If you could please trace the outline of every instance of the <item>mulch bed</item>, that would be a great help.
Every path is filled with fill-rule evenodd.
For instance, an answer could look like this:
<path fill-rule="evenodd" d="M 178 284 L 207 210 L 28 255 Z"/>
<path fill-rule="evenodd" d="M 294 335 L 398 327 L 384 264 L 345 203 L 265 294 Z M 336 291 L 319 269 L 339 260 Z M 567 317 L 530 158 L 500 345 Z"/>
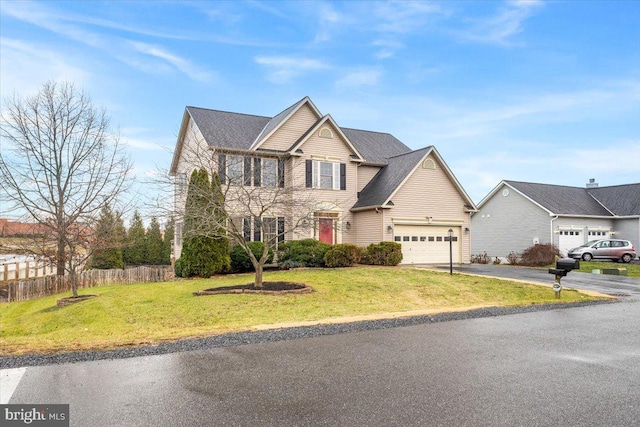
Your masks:
<path fill-rule="evenodd" d="M 72 304 L 90 299 L 99 296 L 96 294 L 89 294 L 85 295 L 80 295 L 77 297 L 73 297 L 73 296 L 57 299 L 56 304 L 58 307 L 62 307 L 67 306 Z"/>
<path fill-rule="evenodd" d="M 314 291 L 311 287 L 304 284 L 291 282 L 263 282 L 262 287 L 256 288 L 253 283 L 241 285 L 229 286 L 208 289 L 195 292 L 193 294 L 197 296 L 206 295 L 227 294 L 246 293 L 255 293 L 271 295 L 288 294 L 297 294 L 308 293 Z"/>

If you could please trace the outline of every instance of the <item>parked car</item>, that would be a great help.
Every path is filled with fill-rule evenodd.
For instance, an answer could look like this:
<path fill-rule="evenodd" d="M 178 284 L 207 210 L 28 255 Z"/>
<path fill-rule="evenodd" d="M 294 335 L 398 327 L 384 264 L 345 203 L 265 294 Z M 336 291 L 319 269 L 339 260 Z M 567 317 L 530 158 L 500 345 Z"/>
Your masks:
<path fill-rule="evenodd" d="M 615 261 L 622 261 L 627 263 L 636 258 L 637 254 L 634 247 L 630 241 L 624 240 L 592 240 L 576 248 L 571 249 L 568 253 L 568 257 L 576 259 L 581 259 L 585 261 L 589 261 L 593 259 L 609 259 Z"/>

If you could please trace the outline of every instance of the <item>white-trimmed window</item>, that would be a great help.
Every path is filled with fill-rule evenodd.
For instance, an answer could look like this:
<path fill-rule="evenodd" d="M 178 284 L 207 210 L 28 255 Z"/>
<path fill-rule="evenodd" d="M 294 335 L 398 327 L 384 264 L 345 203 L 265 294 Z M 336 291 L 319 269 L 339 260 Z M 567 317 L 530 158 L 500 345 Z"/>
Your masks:
<path fill-rule="evenodd" d="M 244 158 L 240 156 L 226 156 L 226 165 L 227 169 L 226 176 L 230 183 L 237 185 L 242 185 L 244 178 Z"/>
<path fill-rule="evenodd" d="M 278 160 L 276 159 L 263 158 L 261 162 L 262 176 L 261 182 L 262 186 L 269 187 L 274 187 L 278 186 Z"/>
<path fill-rule="evenodd" d="M 340 163 L 313 160 L 313 188 L 340 190 Z"/>

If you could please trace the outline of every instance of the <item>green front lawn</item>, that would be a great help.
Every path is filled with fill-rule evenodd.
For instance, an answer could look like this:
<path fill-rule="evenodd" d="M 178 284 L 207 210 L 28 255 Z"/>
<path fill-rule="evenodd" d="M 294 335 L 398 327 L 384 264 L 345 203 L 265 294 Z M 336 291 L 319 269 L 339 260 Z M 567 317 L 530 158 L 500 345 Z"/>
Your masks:
<path fill-rule="evenodd" d="M 82 290 L 81 294 L 100 294 L 97 298 L 60 308 L 56 307 L 56 299 L 69 293 L 25 302 L 0 304 L 0 354 L 13 355 L 28 353 L 84 350 L 157 343 L 168 340 L 213 335 L 231 331 L 249 330 L 257 326 L 327 319 L 346 316 L 379 315 L 416 310 L 442 311 L 487 306 L 509 306 L 591 300 L 595 298 L 574 291 L 564 290 L 561 301 L 555 299 L 551 288 L 502 280 L 396 267 L 355 267 L 357 268 L 267 272 L 265 281 L 288 281 L 306 283 L 314 288 L 314 293 L 295 295 L 232 294 L 194 297 L 191 292 L 208 288 L 252 282 L 252 274 L 160 283 L 99 287 Z"/>
<path fill-rule="evenodd" d="M 593 261 L 587 262 L 580 260 L 580 269 L 576 271 L 590 273 L 594 270 L 597 269 L 601 270 L 607 268 L 615 268 L 613 269 L 621 268 L 625 268 L 627 271 L 627 277 L 633 277 L 640 278 L 640 264 L 623 263 L 619 262 L 615 262 Z"/>

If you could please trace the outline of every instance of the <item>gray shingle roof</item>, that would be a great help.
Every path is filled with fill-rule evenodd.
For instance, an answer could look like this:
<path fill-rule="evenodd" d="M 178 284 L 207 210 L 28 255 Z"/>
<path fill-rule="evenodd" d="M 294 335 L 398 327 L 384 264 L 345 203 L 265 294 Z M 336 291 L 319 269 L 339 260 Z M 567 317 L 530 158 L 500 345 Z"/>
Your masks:
<path fill-rule="evenodd" d="M 635 216 L 640 215 L 640 183 L 592 188 L 586 189 L 587 192 L 610 210 L 614 214 L 618 216 Z"/>
<path fill-rule="evenodd" d="M 504 181 L 554 214 L 561 215 L 606 216 L 640 216 L 640 183 L 603 187 L 585 188 L 511 181 Z"/>
<path fill-rule="evenodd" d="M 402 182 L 425 155 L 432 147 L 425 147 L 425 148 L 413 151 L 396 156 L 387 159 L 387 166 L 383 167 L 365 187 L 360 193 L 357 203 L 353 207 L 353 209 L 375 206 L 381 206 L 390 197 L 393 192 Z"/>
<path fill-rule="evenodd" d="M 187 107 L 187 110 L 202 133 L 205 139 L 210 146 L 216 146 L 237 149 L 249 149 L 257 137 L 271 119 L 266 117 L 227 112 L 193 107 Z"/>
<path fill-rule="evenodd" d="M 383 133 L 346 128 L 341 128 L 343 132 L 367 162 L 378 163 L 387 163 L 387 158 L 407 153 L 412 150 L 392 135 L 387 133 Z"/>
<path fill-rule="evenodd" d="M 250 149 L 257 138 L 265 136 L 272 130 L 294 109 L 307 98 L 305 98 L 283 111 L 273 118 L 193 107 L 189 106 L 187 110 L 202 133 L 209 146 L 215 146 L 236 149 Z M 387 158 L 412 151 L 408 147 L 390 134 L 377 132 L 345 128 L 340 128 L 366 162 L 385 164 Z"/>

